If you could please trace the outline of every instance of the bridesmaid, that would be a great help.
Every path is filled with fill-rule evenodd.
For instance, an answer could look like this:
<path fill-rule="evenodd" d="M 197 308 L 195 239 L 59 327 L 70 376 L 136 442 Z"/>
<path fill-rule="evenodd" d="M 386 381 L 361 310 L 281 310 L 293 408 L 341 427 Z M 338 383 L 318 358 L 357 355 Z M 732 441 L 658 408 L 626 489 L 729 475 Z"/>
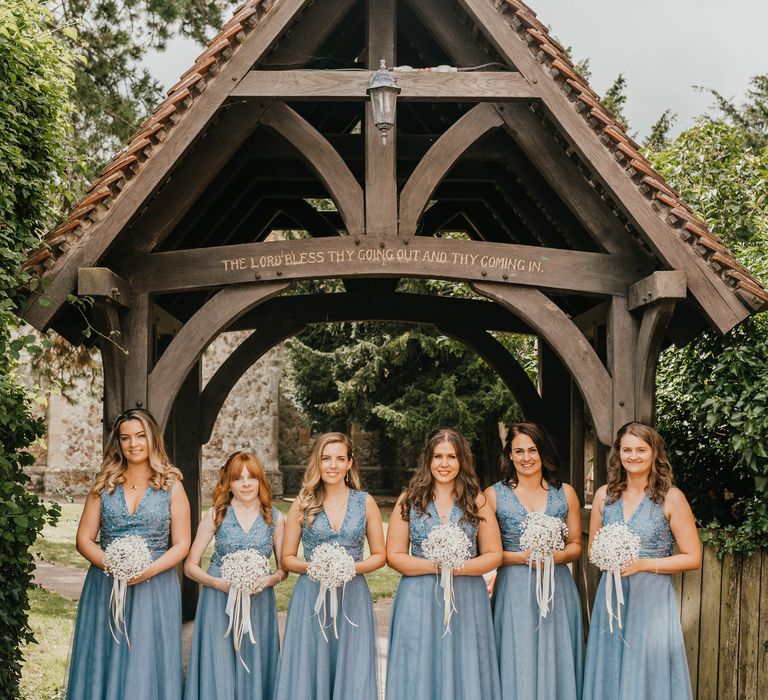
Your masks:
<path fill-rule="evenodd" d="M 391 700 L 414 698 L 421 700 L 499 700 L 501 696 L 490 605 L 483 575 L 502 563 L 501 544 L 497 522 L 478 482 L 469 445 L 460 433 L 451 429 L 437 429 L 430 434 L 420 456 L 418 466 L 405 492 L 397 501 L 389 524 L 387 544 L 388 564 L 403 575 L 397 590 L 391 620 L 386 697 Z M 436 567 L 423 557 L 421 545 L 433 528 L 449 522 L 464 529 L 472 544 L 472 556 L 461 571 L 454 572 L 455 612 L 447 635 L 443 621 L 442 597 L 437 593 Z"/>
<path fill-rule="evenodd" d="M 279 566 L 279 554 L 283 535 L 284 521 L 282 514 L 272 506 L 272 492 L 263 467 L 259 460 L 251 453 L 239 451 L 232 454 L 221 469 L 218 481 L 213 492 L 211 508 L 202 519 L 184 568 L 185 575 L 203 585 L 198 605 L 184 695 L 185 700 L 224 698 L 241 700 L 272 697 L 278 658 L 278 630 L 275 597 L 273 587 L 288 575 Z M 219 576 L 223 557 L 231 552 L 251 548 L 269 559 L 274 549 L 278 568 L 267 580 L 265 589 L 251 597 L 251 623 L 256 643 L 252 643 L 248 635 L 244 635 L 238 655 L 234 649 L 231 637 L 224 637 L 229 623 L 225 610 L 230 585 Z M 206 574 L 200 566 L 201 556 L 215 535 L 215 550 Z"/>
<path fill-rule="evenodd" d="M 319 436 L 312 449 L 299 496 L 294 502 L 287 516 L 282 551 L 282 566 L 288 571 L 300 574 L 290 603 L 286 625 L 283 651 L 280 659 L 275 700 L 376 700 L 378 693 L 376 673 L 377 660 L 375 623 L 371 595 L 363 575 L 385 566 L 386 558 L 381 514 L 373 498 L 360 489 L 360 481 L 350 438 L 341 433 L 333 432 Z M 314 550 L 321 543 L 337 543 L 353 556 L 357 575 L 339 595 L 338 640 L 331 626 L 321 631 L 319 617 L 313 610 L 320 586 L 305 575 Z M 297 557 L 300 540 L 303 546 L 305 562 Z M 367 538 L 370 555 L 364 558 L 364 545 Z M 330 593 L 325 602 L 329 605 Z"/>
<path fill-rule="evenodd" d="M 584 683 L 584 697 L 596 700 L 619 698 L 626 700 L 682 700 L 692 697 L 688 666 L 671 574 L 698 569 L 701 564 L 701 547 L 691 509 L 683 493 L 672 485 L 672 472 L 665 443 L 656 430 L 645 424 L 634 422 L 625 425 L 619 430 L 611 452 L 607 484 L 595 493 L 590 524 L 589 547 L 602 524 L 623 523 L 641 539 L 640 559 L 627 565 L 622 573 L 622 586 L 625 603 L 622 613 L 623 629 L 610 632 L 604 592 L 606 574 L 602 576 L 597 592 L 591 620 Z M 680 553 L 673 554 L 674 543 Z"/>
<path fill-rule="evenodd" d="M 492 607 L 503 700 L 578 700 L 581 696 L 584 639 L 580 601 L 576 585 L 566 564 L 577 560 L 581 553 L 581 524 L 579 500 L 573 488 L 561 482 L 556 451 L 548 434 L 538 425 L 531 423 L 515 423 L 508 431 L 500 461 L 502 479 L 484 492 L 500 525 L 504 551 L 502 565 L 495 581 Z M 521 526 L 529 512 L 536 511 L 557 517 L 568 526 L 565 549 L 554 553 L 555 571 L 555 596 L 547 618 L 540 618 L 535 592 L 535 578 L 527 567 L 530 550 L 520 551 Z"/>
<path fill-rule="evenodd" d="M 174 568 L 188 553 L 190 541 L 190 513 L 179 470 L 170 464 L 163 442 L 160 428 L 149 412 L 137 408 L 127 410 L 116 419 L 106 445 L 105 456 L 83 510 L 76 537 L 77 550 L 92 564 L 87 574 L 78 607 L 67 693 L 70 700 L 140 698 L 180 699 L 182 691 L 181 636 L 181 604 L 178 577 Z M 128 640 L 118 632 L 116 641 L 110 630 L 110 599 L 112 577 L 104 575 L 104 550 L 114 539 L 130 535 L 142 536 L 152 552 L 153 563 L 129 584 L 125 607 Z"/>

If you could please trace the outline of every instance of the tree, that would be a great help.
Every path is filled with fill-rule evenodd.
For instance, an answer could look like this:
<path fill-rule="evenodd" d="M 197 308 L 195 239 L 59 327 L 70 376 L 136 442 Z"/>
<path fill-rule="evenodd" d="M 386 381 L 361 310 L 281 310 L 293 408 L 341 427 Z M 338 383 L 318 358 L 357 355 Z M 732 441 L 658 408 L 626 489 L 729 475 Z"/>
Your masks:
<path fill-rule="evenodd" d="M 720 93 L 712 88 L 707 90 L 715 99 L 715 105 L 724 116 L 727 122 L 739 128 L 743 135 L 745 143 L 752 149 L 760 149 L 768 146 L 768 75 L 759 75 L 753 77 L 750 82 L 750 86 L 747 91 L 746 100 L 743 104 L 738 105 L 731 99 L 726 98 Z"/>
<path fill-rule="evenodd" d="M 22 655 L 20 645 L 34 641 L 27 622 L 28 592 L 34 567 L 29 549 L 47 520 L 56 519 L 57 507 L 48 507 L 26 489 L 23 468 L 33 461 L 27 449 L 43 434 L 43 421 L 33 418 L 29 396 L 16 381 L 15 372 L 19 357 L 29 339 L 13 332 L 17 326 L 15 313 L 22 301 L 21 285 L 34 283 L 19 271 L 29 251 L 39 244 L 42 231 L 55 219 L 65 183 L 70 152 L 67 147 L 71 112 L 70 93 L 73 81 L 73 57 L 47 9 L 36 0 L 6 0 L 0 7 L 0 358 L 0 466 L 0 568 L 3 584 L 0 588 L 0 698 L 17 697 Z"/>

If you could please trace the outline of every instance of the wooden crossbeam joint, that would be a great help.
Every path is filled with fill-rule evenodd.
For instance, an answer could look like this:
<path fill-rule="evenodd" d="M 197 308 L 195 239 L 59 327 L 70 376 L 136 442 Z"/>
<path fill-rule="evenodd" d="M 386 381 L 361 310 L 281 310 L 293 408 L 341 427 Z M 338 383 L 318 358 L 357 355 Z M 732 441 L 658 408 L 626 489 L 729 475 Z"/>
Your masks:
<path fill-rule="evenodd" d="M 85 267 L 78 270 L 78 296 L 89 296 L 101 299 L 106 298 L 126 308 L 131 308 L 132 291 L 131 284 L 108 268 L 100 267 Z"/>
<path fill-rule="evenodd" d="M 627 306 L 630 311 L 638 309 L 660 300 L 667 299 L 684 299 L 687 294 L 687 279 L 685 271 L 657 271 L 633 284 L 628 287 L 628 295 Z"/>

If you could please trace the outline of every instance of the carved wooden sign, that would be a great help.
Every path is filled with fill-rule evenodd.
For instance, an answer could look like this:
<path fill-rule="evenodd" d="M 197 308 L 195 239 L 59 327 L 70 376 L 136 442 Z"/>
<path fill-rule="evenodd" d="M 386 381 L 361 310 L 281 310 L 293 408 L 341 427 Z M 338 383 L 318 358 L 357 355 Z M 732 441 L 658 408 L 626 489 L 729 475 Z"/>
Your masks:
<path fill-rule="evenodd" d="M 626 295 L 628 286 L 642 277 L 645 272 L 632 257 L 508 244 L 501 244 L 423 237 L 403 237 L 341 236 L 337 238 L 317 238 L 215 247 L 204 249 L 151 254 L 131 259 L 122 272 L 131 282 L 134 290 L 159 293 L 267 280 L 293 280 L 355 276 L 382 277 L 415 277 L 504 282 L 591 294 Z"/>

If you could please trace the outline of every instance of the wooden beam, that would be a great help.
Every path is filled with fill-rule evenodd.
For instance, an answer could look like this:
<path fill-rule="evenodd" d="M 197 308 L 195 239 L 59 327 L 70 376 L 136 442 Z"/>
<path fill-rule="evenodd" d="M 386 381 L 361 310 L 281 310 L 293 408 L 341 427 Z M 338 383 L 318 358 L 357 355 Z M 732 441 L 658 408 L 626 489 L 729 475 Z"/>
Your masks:
<path fill-rule="evenodd" d="M 486 105 L 477 105 L 458 120 L 441 136 L 417 165 L 403 189 L 400 198 L 399 221 L 399 233 L 401 235 L 415 235 L 419 220 L 436 188 L 468 147 L 491 130 L 498 127 L 503 123 L 494 109 Z"/>
<path fill-rule="evenodd" d="M 125 373 L 123 379 L 123 405 L 120 412 L 132 407 L 147 407 L 147 377 L 152 359 L 152 350 L 154 343 L 152 316 L 152 303 L 149 293 L 135 293 L 133 297 L 133 306 L 128 310 L 125 326 L 125 346 L 128 352 L 125 362 Z"/>
<path fill-rule="evenodd" d="M 296 335 L 303 329 L 304 325 L 291 322 L 258 329 L 241 343 L 224 361 L 207 383 L 200 398 L 201 407 L 200 416 L 200 436 L 201 444 L 205 444 L 210 440 L 217 418 L 225 401 L 238 381 L 253 364 L 270 349 L 287 338 Z"/>
<path fill-rule="evenodd" d="M 624 423 L 636 420 L 635 411 L 635 370 L 637 358 L 638 323 L 627 308 L 627 298 L 613 297 L 610 302 L 607 331 L 607 362 L 612 381 L 612 408 L 613 436 Z"/>
<path fill-rule="evenodd" d="M 396 241 L 368 236 L 358 238 L 344 237 L 245 244 L 151 254 L 131 260 L 123 271 L 136 291 L 160 293 L 242 284 L 256 280 L 290 280 L 341 277 L 411 277 L 508 282 L 582 294 L 625 295 L 628 287 L 640 277 L 633 258 L 533 246 L 473 242 L 421 237 L 403 237 Z"/>
<path fill-rule="evenodd" d="M 339 155 L 322 135 L 307 121 L 291 108 L 280 101 L 272 105 L 262 118 L 263 123 L 281 135 L 301 153 L 326 187 L 344 221 L 348 233 L 354 236 L 363 234 L 365 226 L 365 208 L 362 188 Z"/>
<path fill-rule="evenodd" d="M 655 415 L 655 379 L 659 356 L 664 344 L 664 340 L 668 326 L 674 312 L 677 301 L 674 297 L 660 300 L 645 307 L 638 335 L 637 343 L 635 377 L 635 414 L 637 420 L 653 424 Z"/>
<path fill-rule="evenodd" d="M 125 308 L 130 308 L 132 294 L 130 284 L 108 268 L 100 267 L 91 267 L 89 268 L 79 268 L 78 273 L 78 288 L 77 292 L 79 296 L 88 296 L 100 299 L 107 299 Z"/>
<path fill-rule="evenodd" d="M 611 402 L 612 390 L 611 378 L 592 347 L 564 312 L 538 290 L 522 286 L 475 282 L 471 285 L 477 292 L 495 301 L 511 311 L 529 325 L 545 340 L 567 368 L 578 385 L 588 407 L 599 439 L 604 445 L 610 445 L 613 439 Z"/>
<path fill-rule="evenodd" d="M 610 305 L 610 301 L 603 301 L 584 312 L 572 318 L 573 322 L 586 337 L 590 338 L 594 334 L 596 327 L 607 325 Z"/>
<path fill-rule="evenodd" d="M 627 174 L 623 166 L 616 160 L 547 71 L 545 66 L 538 61 L 492 0 L 458 0 L 496 49 L 532 83 L 539 87 L 540 95 L 550 116 L 581 158 L 593 171 L 598 181 L 611 195 L 616 204 L 637 230 L 641 232 L 658 257 L 671 267 L 687 272 L 689 288 L 712 325 L 724 333 L 749 315 L 749 311 L 740 303 L 726 283 L 715 274 L 690 246 L 679 240 Z"/>
<path fill-rule="evenodd" d="M 103 419 L 104 437 L 105 443 L 114 421 L 123 410 L 124 401 L 123 384 L 127 352 L 125 347 L 126 341 L 123 337 L 121 322 L 118 312 L 117 305 L 108 299 L 97 299 L 93 306 L 94 323 L 102 336 L 99 340 L 99 347 L 102 359 L 103 381 Z"/>
<path fill-rule="evenodd" d="M 174 401 L 185 379 L 204 351 L 216 336 L 247 311 L 262 302 L 282 292 L 288 285 L 284 283 L 260 283 L 226 288 L 218 293 L 196 312 L 173 339 L 149 375 L 148 382 L 149 406 L 161 428 L 165 427 Z"/>
<path fill-rule="evenodd" d="M 627 300 L 628 309 L 632 311 L 662 299 L 684 299 L 687 294 L 686 274 L 682 271 L 657 271 L 631 285 L 628 291 Z"/>
<path fill-rule="evenodd" d="M 538 90 L 529 84 L 519 73 L 510 71 L 494 72 L 413 72 L 400 71 L 393 73 L 397 86 L 402 88 L 397 101 L 448 102 L 499 102 L 537 99 Z M 267 99 L 311 101 L 368 101 L 367 89 L 373 74 L 374 70 L 296 70 L 274 71 L 252 70 L 245 76 L 231 94 L 232 99 Z"/>

